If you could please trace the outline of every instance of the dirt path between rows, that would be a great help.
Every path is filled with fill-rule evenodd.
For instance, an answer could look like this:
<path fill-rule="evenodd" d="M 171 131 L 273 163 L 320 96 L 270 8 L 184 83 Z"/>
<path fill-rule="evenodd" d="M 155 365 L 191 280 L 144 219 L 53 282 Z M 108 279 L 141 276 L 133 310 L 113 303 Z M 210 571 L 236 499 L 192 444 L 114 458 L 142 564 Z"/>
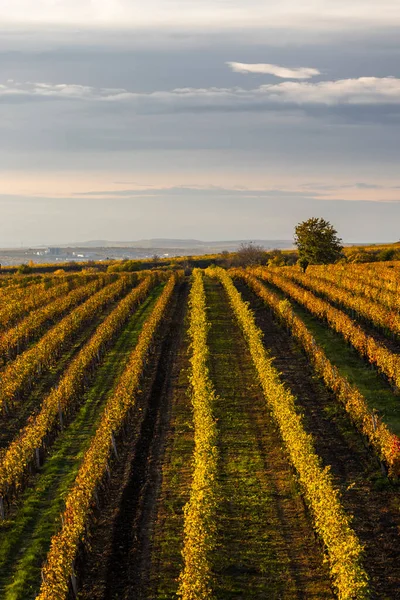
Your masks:
<path fill-rule="evenodd" d="M 215 597 L 219 600 L 230 600 L 234 598 L 284 600 L 333 598 L 328 571 L 323 562 L 322 551 L 314 535 L 309 516 L 304 506 L 277 429 L 268 411 L 247 346 L 230 308 L 224 290 L 218 282 L 206 279 L 207 302 L 209 307 L 208 318 L 211 324 L 209 339 L 211 376 L 218 395 L 214 410 L 217 421 L 219 442 L 219 479 L 221 503 L 218 513 L 218 547 L 214 557 L 215 581 Z"/>
<path fill-rule="evenodd" d="M 400 546 L 399 542 L 400 520 L 400 498 L 399 491 L 388 486 L 380 477 L 377 461 L 364 446 L 361 439 L 348 420 L 344 412 L 335 399 L 316 378 L 308 361 L 288 333 L 276 323 L 270 311 L 263 303 L 244 283 L 235 282 L 244 299 L 249 302 L 255 314 L 257 324 L 264 333 L 264 343 L 275 359 L 274 365 L 281 373 L 283 379 L 297 398 L 299 408 L 303 412 L 306 429 L 314 436 L 316 450 L 326 466 L 330 464 L 335 483 L 341 491 L 343 504 L 348 512 L 354 515 L 353 526 L 361 541 L 365 546 L 365 558 L 364 563 L 371 580 L 372 598 L 393 599 L 400 598 Z"/>
<path fill-rule="evenodd" d="M 124 369 L 127 360 L 135 345 L 144 321 L 149 314 L 157 299 L 155 292 L 134 312 L 120 333 L 113 346 L 108 349 L 92 380 L 91 385 L 81 399 L 81 404 L 70 423 L 55 439 L 43 465 L 33 474 L 26 489 L 15 501 L 0 530 L 0 599 L 5 600 L 30 600 L 36 597 L 41 581 L 40 571 L 49 549 L 51 538 L 59 528 L 59 516 L 63 511 L 65 504 L 65 498 L 75 478 L 83 456 L 96 429 L 104 407 Z"/>
<path fill-rule="evenodd" d="M 119 461 L 115 462 L 110 481 L 90 539 L 90 551 L 85 551 L 80 574 L 82 581 L 79 598 L 83 600 L 139 599 L 156 597 L 148 590 L 154 588 L 156 576 L 156 558 L 152 550 L 155 526 L 159 519 L 160 497 L 163 479 L 163 465 L 170 428 L 172 397 L 176 386 L 186 398 L 186 389 L 179 378 L 182 365 L 178 359 L 184 336 L 184 317 L 187 304 L 188 283 L 184 282 L 177 292 L 168 316 L 164 321 L 155 350 L 147 367 L 138 409 L 126 428 L 127 435 L 118 442 Z"/>

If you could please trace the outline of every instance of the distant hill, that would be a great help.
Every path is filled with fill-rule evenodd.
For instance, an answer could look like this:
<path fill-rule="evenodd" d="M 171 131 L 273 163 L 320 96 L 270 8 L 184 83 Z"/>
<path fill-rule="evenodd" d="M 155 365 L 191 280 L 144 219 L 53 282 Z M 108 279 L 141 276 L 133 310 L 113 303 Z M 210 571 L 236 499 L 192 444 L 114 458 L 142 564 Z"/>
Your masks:
<path fill-rule="evenodd" d="M 237 249 L 241 243 L 245 243 L 252 242 L 258 245 L 261 245 L 268 249 L 277 248 L 288 249 L 293 247 L 293 240 L 238 240 L 216 241 L 204 241 L 193 239 L 152 238 L 154 239 L 143 239 L 135 241 L 129 241 L 123 242 L 119 241 L 99 240 L 92 240 L 84 242 L 65 244 L 58 246 L 64 248 L 117 248 L 170 249 L 194 250 L 198 249 L 202 251 L 211 249 L 216 251 L 231 250 Z"/>

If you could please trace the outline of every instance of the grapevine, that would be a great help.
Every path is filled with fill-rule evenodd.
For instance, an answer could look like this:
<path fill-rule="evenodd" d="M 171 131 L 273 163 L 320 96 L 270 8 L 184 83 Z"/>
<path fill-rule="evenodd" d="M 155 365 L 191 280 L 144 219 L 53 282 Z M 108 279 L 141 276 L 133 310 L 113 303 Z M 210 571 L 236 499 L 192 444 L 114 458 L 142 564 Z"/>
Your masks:
<path fill-rule="evenodd" d="M 277 423 L 282 437 L 292 462 L 297 471 L 307 501 L 312 511 L 316 528 L 324 543 L 328 554 L 331 574 L 340 600 L 358 600 L 368 597 L 368 577 L 362 565 L 362 546 L 350 525 L 350 521 L 341 504 L 338 491 L 334 488 L 329 469 L 323 467 L 319 458 L 314 449 L 311 436 L 304 430 L 301 416 L 296 412 L 295 399 L 282 383 L 278 371 L 272 366 L 272 359 L 268 356 L 262 341 L 262 334 L 255 324 L 254 317 L 248 306 L 242 299 L 227 272 L 219 268 L 206 270 L 210 275 L 218 278 L 224 286 L 232 308 L 245 337 L 267 401 Z"/>
<path fill-rule="evenodd" d="M 135 404 L 142 373 L 157 330 L 163 318 L 172 296 L 179 274 L 170 277 L 150 316 L 144 324 L 136 346 L 130 357 L 126 368 L 104 410 L 98 427 L 89 448 L 85 454 L 73 486 L 66 498 L 66 507 L 62 517 L 62 528 L 52 539 L 46 563 L 42 571 L 43 582 L 36 600 L 61 600 L 67 596 L 69 585 L 69 579 L 73 572 L 73 564 L 79 544 L 83 540 L 94 497 L 97 487 L 104 478 L 110 458 L 114 436 L 120 429 L 130 410 Z"/>

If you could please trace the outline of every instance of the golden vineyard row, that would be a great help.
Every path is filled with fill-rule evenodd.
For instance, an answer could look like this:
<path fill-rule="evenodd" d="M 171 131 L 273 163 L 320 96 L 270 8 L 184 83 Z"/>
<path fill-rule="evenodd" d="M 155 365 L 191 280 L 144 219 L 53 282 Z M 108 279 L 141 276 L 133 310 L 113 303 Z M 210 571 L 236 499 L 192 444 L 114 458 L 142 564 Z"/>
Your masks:
<path fill-rule="evenodd" d="M 8 409 L 21 393 L 27 393 L 33 386 L 35 377 L 43 371 L 56 364 L 58 358 L 64 352 L 67 345 L 82 328 L 98 315 L 100 311 L 126 293 L 131 284 L 129 276 L 121 278 L 92 295 L 86 302 L 76 308 L 53 327 L 31 348 L 27 350 L 4 368 L 0 373 L 0 406 Z M 96 282 L 92 284 L 94 292 L 97 287 Z"/>
<path fill-rule="evenodd" d="M 289 329 L 293 336 L 301 343 L 309 358 L 315 370 L 324 381 L 328 388 L 332 390 L 343 405 L 354 423 L 362 434 L 365 435 L 381 460 L 387 465 L 390 475 L 400 475 L 400 438 L 390 431 L 386 424 L 369 410 L 366 399 L 355 386 L 350 384 L 346 378 L 340 375 L 339 371 L 328 359 L 321 346 L 319 346 L 303 321 L 295 315 L 288 300 L 282 300 L 273 292 L 269 290 L 257 279 L 244 270 L 231 270 L 232 276 L 243 279 L 247 284 L 268 306 L 272 308 Z"/>
<path fill-rule="evenodd" d="M 6 361 L 13 358 L 25 348 L 33 337 L 38 337 L 47 325 L 55 320 L 91 296 L 109 282 L 105 279 L 97 277 L 94 281 L 79 287 L 68 293 L 68 284 L 57 286 L 54 290 L 60 293 L 55 296 L 52 302 L 33 311 L 15 326 L 0 334 L 0 360 Z"/>
<path fill-rule="evenodd" d="M 53 278 L 53 285 L 49 287 L 43 283 L 31 285 L 26 288 L 17 288 L 14 293 L 9 292 L 2 295 L 1 299 L 0 320 L 0 330 L 5 330 L 17 322 L 31 311 L 36 309 L 49 303 L 53 300 L 59 298 L 75 288 L 90 282 L 99 277 L 97 276 L 84 276 L 72 275 Z M 113 280 L 108 276 L 102 280 L 109 283 Z"/>
<path fill-rule="evenodd" d="M 400 389 L 400 356 L 394 353 L 387 347 L 370 336 L 346 314 L 342 311 L 334 307 L 327 301 L 317 297 L 311 292 L 299 286 L 292 281 L 266 269 L 253 269 L 251 273 L 276 286 L 297 302 L 302 305 L 314 315 L 328 323 L 331 328 L 342 335 L 344 339 L 352 345 L 359 353 L 363 357 L 378 368 L 396 387 Z"/>
<path fill-rule="evenodd" d="M 209 376 L 208 363 L 209 350 L 207 344 L 207 333 L 209 329 L 206 312 L 206 303 L 202 272 L 195 269 L 189 302 L 189 334 L 191 341 L 191 373 L 190 377 L 194 424 L 194 471 L 189 500 L 184 509 L 184 540 L 183 551 L 184 567 L 180 577 L 180 584 L 178 594 L 184 600 L 201 600 L 212 597 L 212 568 L 210 562 L 210 552 L 214 549 L 216 536 L 215 517 L 218 504 L 216 486 L 218 453 L 217 448 L 217 430 L 212 410 L 215 398 L 214 388 Z"/>
<path fill-rule="evenodd" d="M 53 273 L 45 276 L 40 275 L 28 276 L 21 276 L 7 275 L 9 276 L 0 275 L 0 300 L 6 299 L 19 299 L 20 294 L 24 294 L 27 289 L 34 286 L 38 292 L 59 284 L 66 280 L 66 278 L 73 278 L 77 275 L 81 275 L 76 273 L 67 275 L 63 272 L 62 274 L 57 274 Z"/>
<path fill-rule="evenodd" d="M 390 262 L 384 262 L 370 263 L 363 265 L 352 265 L 351 271 L 357 273 L 361 277 L 367 272 L 373 281 L 375 277 L 375 285 L 379 287 L 383 285 L 388 289 L 397 292 L 400 286 L 400 278 L 399 261 L 392 261 Z M 354 270 L 353 267 L 357 267 Z"/>
<path fill-rule="evenodd" d="M 46 435 L 54 429 L 60 414 L 66 413 L 81 399 L 88 378 L 95 365 L 99 364 L 101 357 L 109 344 L 127 321 L 135 307 L 147 297 L 150 290 L 155 285 L 159 278 L 155 274 L 149 276 L 126 296 L 99 326 L 91 338 L 79 352 L 67 369 L 59 383 L 44 399 L 39 413 L 25 427 L 4 451 L 0 452 L 0 497 L 4 498 L 15 495 L 28 466 L 32 461 L 35 449 L 40 448 L 43 444 Z"/>
<path fill-rule="evenodd" d="M 219 268 L 206 270 L 208 274 L 218 278 L 224 286 L 234 313 L 246 339 L 263 390 L 268 404 L 277 423 L 283 440 L 293 465 L 297 472 L 304 494 L 313 514 L 316 529 L 323 541 L 328 554 L 331 575 L 340 600 L 350 600 L 366 598 L 368 594 L 368 579 L 361 562 L 362 547 L 350 525 L 350 521 L 341 504 L 338 491 L 334 487 L 329 470 L 323 467 L 320 459 L 314 450 L 312 438 L 304 429 L 301 416 L 296 412 L 295 399 L 289 390 L 285 388 L 264 347 L 261 332 L 256 325 L 253 314 L 238 292 L 227 272 Z"/>
<path fill-rule="evenodd" d="M 381 304 L 370 300 L 360 295 L 357 296 L 343 288 L 336 285 L 335 284 L 296 270 L 285 270 L 283 275 L 320 294 L 345 308 L 350 309 L 356 312 L 365 319 L 382 329 L 400 335 L 400 315 L 397 309 L 390 310 Z"/>
<path fill-rule="evenodd" d="M 73 564 L 79 545 L 83 539 L 96 490 L 105 476 L 113 445 L 113 436 L 118 433 L 130 410 L 135 405 L 142 373 L 157 330 L 164 316 L 171 299 L 179 275 L 175 274 L 170 277 L 150 316 L 143 325 L 137 344 L 130 356 L 126 367 L 113 393 L 107 402 L 97 429 L 83 458 L 75 481 L 66 498 L 61 530 L 53 536 L 46 563 L 42 571 L 43 582 L 36 600 L 60 600 L 67 596 L 69 585 L 69 580 L 73 572 Z"/>
<path fill-rule="evenodd" d="M 399 311 L 400 307 L 400 299 L 398 293 L 392 291 L 387 289 L 382 285 L 375 286 L 380 277 L 375 272 L 373 279 L 369 279 L 366 272 L 362 272 L 360 277 L 355 273 L 342 269 L 337 265 L 335 265 L 336 269 L 332 269 L 324 266 L 315 266 L 307 269 L 307 275 L 312 276 L 313 280 L 329 282 L 339 288 L 358 296 L 363 296 L 370 301 L 382 304 L 389 310 Z M 284 274 L 290 274 L 296 271 L 293 267 L 284 270 Z"/>
<path fill-rule="evenodd" d="M 399 262 L 378 262 L 376 263 L 341 265 L 336 264 L 325 266 L 329 270 L 333 270 L 337 268 L 344 272 L 361 280 L 365 279 L 370 286 L 380 289 L 384 289 L 398 294 L 400 287 L 400 277 Z"/>

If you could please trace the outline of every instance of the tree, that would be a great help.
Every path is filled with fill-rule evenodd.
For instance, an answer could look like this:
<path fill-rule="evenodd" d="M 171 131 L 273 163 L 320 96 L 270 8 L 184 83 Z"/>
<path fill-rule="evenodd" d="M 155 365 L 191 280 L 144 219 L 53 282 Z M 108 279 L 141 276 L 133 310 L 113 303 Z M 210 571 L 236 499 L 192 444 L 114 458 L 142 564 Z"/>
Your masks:
<path fill-rule="evenodd" d="M 305 270 L 309 264 L 326 264 L 333 263 L 342 257 L 342 240 L 337 236 L 337 232 L 329 222 L 322 218 L 316 218 L 314 217 L 298 224 L 295 229 L 295 243 L 298 249 L 300 266 Z"/>
<path fill-rule="evenodd" d="M 31 274 L 33 270 L 31 265 L 24 263 L 22 263 L 18 268 L 18 273 L 23 275 L 30 274 Z"/>
<path fill-rule="evenodd" d="M 244 242 L 240 246 L 236 253 L 235 262 L 240 266 L 249 266 L 265 264 L 267 258 L 267 254 L 263 246 L 255 244 L 251 242 L 248 243 Z"/>
<path fill-rule="evenodd" d="M 280 249 L 275 249 L 268 253 L 268 266 L 274 267 L 278 267 L 283 266 L 286 264 L 285 257 Z"/>

